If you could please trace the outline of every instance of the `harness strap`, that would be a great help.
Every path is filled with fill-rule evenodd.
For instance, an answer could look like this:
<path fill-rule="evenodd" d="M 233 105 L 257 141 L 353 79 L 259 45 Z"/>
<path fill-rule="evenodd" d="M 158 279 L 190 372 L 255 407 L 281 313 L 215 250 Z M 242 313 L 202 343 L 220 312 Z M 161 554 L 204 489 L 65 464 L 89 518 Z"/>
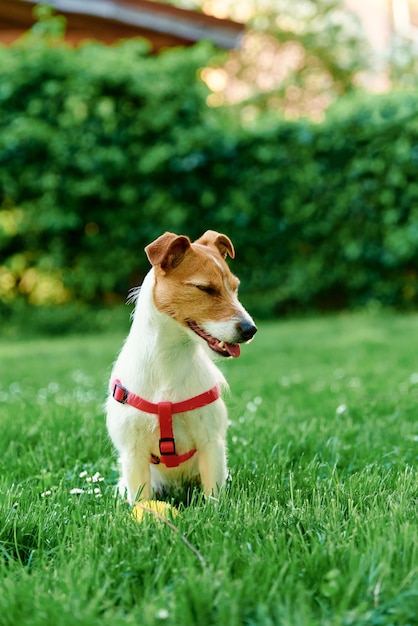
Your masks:
<path fill-rule="evenodd" d="M 177 467 L 182 463 L 188 460 L 196 453 L 196 448 L 180 455 L 176 453 L 175 441 L 173 431 L 173 415 L 197 409 L 207 405 L 217 400 L 220 396 L 220 390 L 218 385 L 203 393 L 184 401 L 174 403 L 168 402 L 151 403 L 139 396 L 131 392 L 123 386 L 119 380 L 115 379 L 111 385 L 113 398 L 120 403 L 127 404 L 147 413 L 158 415 L 160 431 L 159 447 L 160 457 L 152 455 L 150 462 L 154 464 L 162 463 L 169 467 Z"/>

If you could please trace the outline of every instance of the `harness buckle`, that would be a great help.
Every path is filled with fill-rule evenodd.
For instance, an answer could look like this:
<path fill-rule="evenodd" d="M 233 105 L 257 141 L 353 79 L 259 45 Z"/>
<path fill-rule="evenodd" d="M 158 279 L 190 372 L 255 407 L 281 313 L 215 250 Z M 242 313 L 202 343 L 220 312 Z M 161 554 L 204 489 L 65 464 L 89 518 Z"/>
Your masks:
<path fill-rule="evenodd" d="M 175 441 L 173 437 L 169 437 L 165 438 L 161 438 L 159 441 L 159 446 L 160 454 L 162 455 L 169 456 L 176 455 Z"/>
<path fill-rule="evenodd" d="M 113 398 L 117 401 L 122 404 L 126 404 L 128 397 L 129 393 L 128 389 L 127 389 L 117 382 L 114 386 L 113 391 Z"/>

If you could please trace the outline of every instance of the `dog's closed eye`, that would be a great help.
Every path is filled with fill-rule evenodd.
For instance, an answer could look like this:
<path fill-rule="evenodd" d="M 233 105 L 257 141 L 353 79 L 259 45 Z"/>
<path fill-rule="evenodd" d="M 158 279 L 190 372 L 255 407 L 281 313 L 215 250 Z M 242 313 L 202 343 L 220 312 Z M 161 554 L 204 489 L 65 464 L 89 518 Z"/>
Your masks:
<path fill-rule="evenodd" d="M 218 294 L 218 290 L 214 287 L 210 285 L 200 285 L 198 284 L 194 286 L 201 291 L 202 291 L 208 294 L 209 295 L 216 295 Z"/>

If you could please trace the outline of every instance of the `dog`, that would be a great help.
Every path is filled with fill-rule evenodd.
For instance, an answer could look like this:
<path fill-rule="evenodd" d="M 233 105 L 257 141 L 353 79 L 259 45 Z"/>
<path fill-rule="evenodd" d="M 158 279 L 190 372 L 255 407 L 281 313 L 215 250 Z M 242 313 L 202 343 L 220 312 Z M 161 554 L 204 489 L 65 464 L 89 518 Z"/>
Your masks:
<path fill-rule="evenodd" d="M 240 344 L 250 342 L 257 330 L 254 321 L 238 300 L 238 280 L 231 272 L 225 260 L 227 256 L 235 257 L 234 245 L 226 235 L 209 230 L 193 243 L 185 236 L 167 232 L 146 247 L 145 251 L 152 267 L 137 294 L 130 332 L 113 367 L 107 404 L 107 430 L 118 453 L 121 470 L 119 489 L 133 505 L 138 496 L 146 501 L 185 483 L 200 482 L 206 497 L 217 497 L 227 478 L 226 444 L 227 412 L 220 393 L 228 384 L 215 362 L 216 358 L 237 358 L 240 354 Z"/>

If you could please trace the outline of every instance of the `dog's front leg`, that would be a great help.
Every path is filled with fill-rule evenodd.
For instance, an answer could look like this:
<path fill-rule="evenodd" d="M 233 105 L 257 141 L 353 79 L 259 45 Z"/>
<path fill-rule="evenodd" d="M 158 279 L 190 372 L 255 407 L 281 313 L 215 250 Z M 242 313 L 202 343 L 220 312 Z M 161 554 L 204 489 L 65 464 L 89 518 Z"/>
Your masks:
<path fill-rule="evenodd" d="M 129 504 L 133 504 L 138 497 L 148 501 L 151 497 L 151 481 L 149 459 L 146 455 L 138 455 L 134 453 L 121 455 L 120 461 L 122 473 L 122 483 L 126 487 Z"/>
<path fill-rule="evenodd" d="M 224 486 L 226 480 L 227 474 L 226 451 L 224 442 L 219 441 L 208 443 L 205 447 L 199 450 L 199 470 L 204 493 L 206 497 L 212 496 L 217 497 L 220 488 Z"/>

